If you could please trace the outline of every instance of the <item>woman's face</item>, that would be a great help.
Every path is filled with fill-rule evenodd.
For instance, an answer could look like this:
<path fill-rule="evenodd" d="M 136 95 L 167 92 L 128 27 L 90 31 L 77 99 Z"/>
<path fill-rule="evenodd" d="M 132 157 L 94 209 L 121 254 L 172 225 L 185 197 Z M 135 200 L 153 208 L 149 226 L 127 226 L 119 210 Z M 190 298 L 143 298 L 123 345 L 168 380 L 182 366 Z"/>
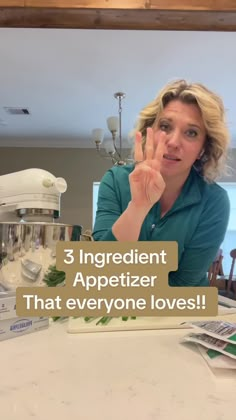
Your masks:
<path fill-rule="evenodd" d="M 159 119 L 155 122 L 153 127 L 154 131 L 154 142 L 156 146 L 163 130 L 166 134 L 165 148 L 161 166 L 161 172 L 164 177 L 183 175 L 183 176 L 187 176 L 196 159 L 198 159 L 203 151 L 206 135 L 206 131 L 199 108 L 193 104 L 188 104 L 184 103 L 179 100 L 173 100 L 167 104 L 160 115 Z"/>

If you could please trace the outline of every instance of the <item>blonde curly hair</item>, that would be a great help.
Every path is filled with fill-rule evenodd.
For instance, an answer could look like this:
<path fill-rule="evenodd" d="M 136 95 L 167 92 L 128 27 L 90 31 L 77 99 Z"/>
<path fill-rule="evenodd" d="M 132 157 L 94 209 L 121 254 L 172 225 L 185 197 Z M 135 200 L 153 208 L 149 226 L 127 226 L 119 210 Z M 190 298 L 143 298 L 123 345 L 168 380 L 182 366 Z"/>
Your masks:
<path fill-rule="evenodd" d="M 215 93 L 211 91 L 203 85 L 199 83 L 189 83 L 185 80 L 177 80 L 167 84 L 159 93 L 157 97 L 141 111 L 139 117 L 135 130 L 142 132 L 143 144 L 145 146 L 146 136 L 146 131 L 147 127 L 153 126 L 154 122 L 158 119 L 162 111 L 169 102 L 177 99 L 185 103 L 197 105 L 199 107 L 207 133 L 206 138 L 204 154 L 194 164 L 195 169 L 202 175 L 207 182 L 213 182 L 217 177 L 222 175 L 226 167 L 227 153 L 230 142 L 230 134 L 226 124 L 225 109 L 221 98 Z"/>

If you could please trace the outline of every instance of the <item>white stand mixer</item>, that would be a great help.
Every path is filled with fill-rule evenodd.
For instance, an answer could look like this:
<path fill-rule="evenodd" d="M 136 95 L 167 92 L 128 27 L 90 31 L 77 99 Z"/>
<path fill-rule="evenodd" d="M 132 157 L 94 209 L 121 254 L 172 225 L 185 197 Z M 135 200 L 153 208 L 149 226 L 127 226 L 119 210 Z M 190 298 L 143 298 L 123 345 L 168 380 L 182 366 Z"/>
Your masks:
<path fill-rule="evenodd" d="M 67 182 L 62 178 L 58 178 L 45 170 L 33 168 L 0 176 L 0 286 L 13 290 L 20 286 L 24 286 L 33 284 L 38 285 L 44 285 L 43 279 L 49 267 L 56 265 L 56 245 L 58 241 L 80 241 L 82 227 L 79 225 L 70 225 L 54 222 L 54 219 L 58 219 L 60 214 L 60 206 L 61 194 L 67 190 Z"/>
<path fill-rule="evenodd" d="M 59 217 L 60 213 L 60 202 L 61 194 L 67 190 L 67 184 L 64 178 L 57 178 L 49 172 L 45 171 L 45 170 L 33 168 L 0 176 L 0 222 L 19 222 L 22 220 L 26 222 L 51 222 Z"/>

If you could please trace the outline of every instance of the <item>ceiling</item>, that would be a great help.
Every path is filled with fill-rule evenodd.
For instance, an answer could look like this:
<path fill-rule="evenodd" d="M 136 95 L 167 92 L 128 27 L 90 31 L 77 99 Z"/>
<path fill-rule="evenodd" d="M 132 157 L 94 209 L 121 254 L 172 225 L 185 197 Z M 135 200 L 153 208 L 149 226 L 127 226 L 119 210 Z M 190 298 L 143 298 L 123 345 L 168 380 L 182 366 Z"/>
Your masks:
<path fill-rule="evenodd" d="M 124 140 L 132 129 L 140 109 L 156 96 L 159 89 L 171 79 L 182 78 L 203 83 L 221 95 L 227 109 L 227 116 L 232 136 L 232 148 L 236 146 L 236 32 L 137 31 L 131 30 L 27 29 L 0 28 L 0 55 L 1 59 L 0 72 L 1 87 L 0 102 L 0 147 L 10 146 L 27 147 L 80 147 L 87 148 L 94 147 L 91 137 L 91 129 L 100 127 L 105 129 L 108 138 L 110 134 L 106 128 L 106 117 L 118 114 L 118 103 L 113 94 L 121 90 L 127 94 L 123 103 L 122 130 Z M 3 107 L 17 107 L 29 109 L 31 115 L 9 115 Z"/>

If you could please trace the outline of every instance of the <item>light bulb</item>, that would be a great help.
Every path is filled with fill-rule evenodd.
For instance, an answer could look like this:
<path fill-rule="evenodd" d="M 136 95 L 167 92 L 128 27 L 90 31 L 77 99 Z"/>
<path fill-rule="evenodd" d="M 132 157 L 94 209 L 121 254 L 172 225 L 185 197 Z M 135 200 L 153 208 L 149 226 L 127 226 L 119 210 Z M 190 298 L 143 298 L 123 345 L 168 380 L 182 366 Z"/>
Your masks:
<path fill-rule="evenodd" d="M 98 141 L 102 142 L 104 137 L 104 130 L 100 128 L 96 128 L 92 130 L 92 138 L 94 141 Z"/>
<path fill-rule="evenodd" d="M 112 116 L 107 118 L 107 124 L 108 128 L 111 132 L 114 131 L 118 131 L 119 121 L 118 117 L 114 116 Z"/>
<path fill-rule="evenodd" d="M 111 140 L 104 140 L 102 144 L 102 147 L 105 149 L 106 153 L 110 154 L 114 154 L 115 151 L 113 143 Z"/>

